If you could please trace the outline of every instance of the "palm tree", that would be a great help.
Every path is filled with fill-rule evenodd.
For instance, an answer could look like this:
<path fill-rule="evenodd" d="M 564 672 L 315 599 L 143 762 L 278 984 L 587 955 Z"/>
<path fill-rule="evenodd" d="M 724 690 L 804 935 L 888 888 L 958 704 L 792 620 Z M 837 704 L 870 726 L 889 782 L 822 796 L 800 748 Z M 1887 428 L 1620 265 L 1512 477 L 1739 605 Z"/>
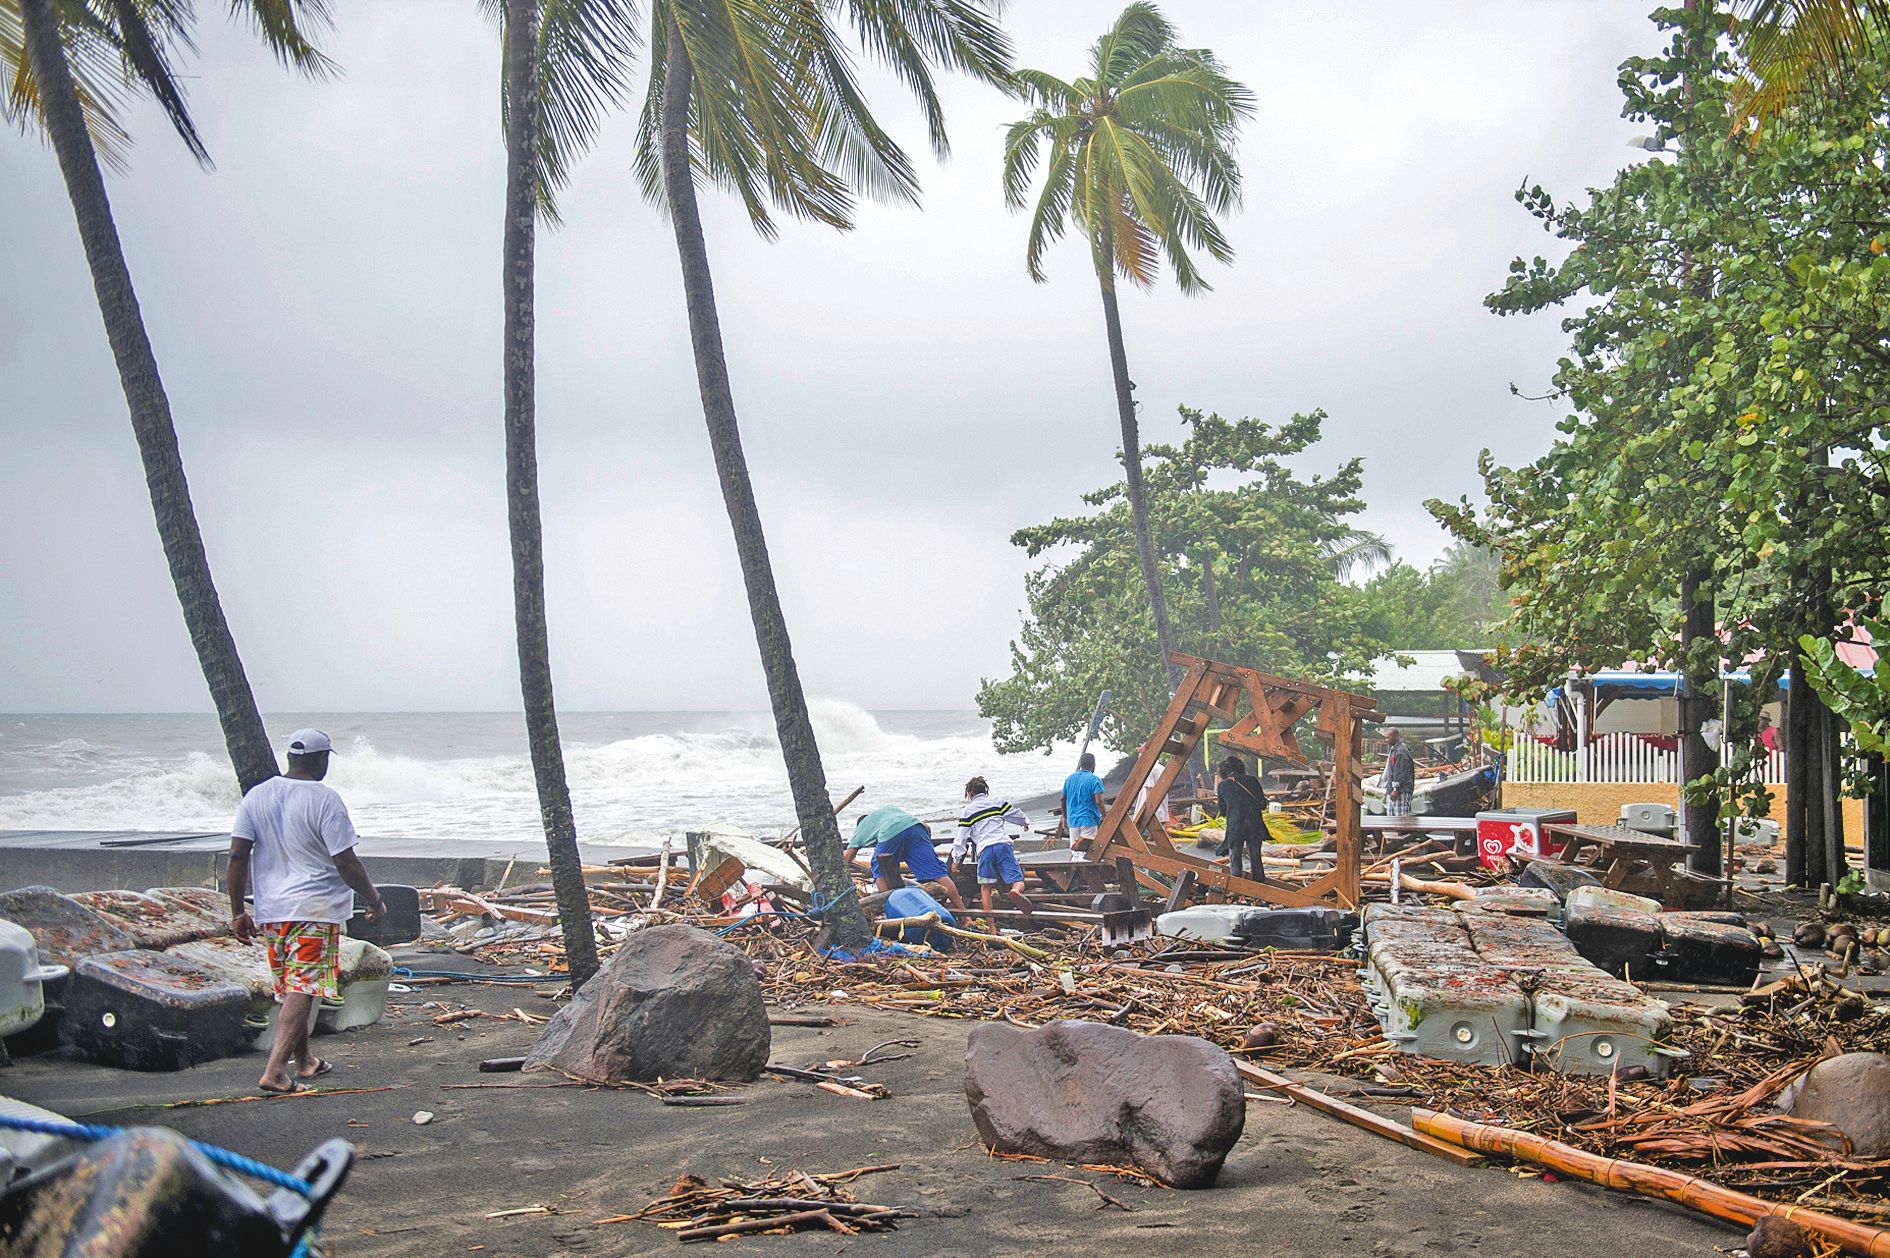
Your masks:
<path fill-rule="evenodd" d="M 0 0 L 0 68 L 10 80 L 0 113 L 21 125 L 40 125 L 51 142 L 67 188 L 140 451 L 160 539 L 189 633 L 211 695 L 239 783 L 245 791 L 279 771 L 215 587 L 191 499 L 171 413 L 100 173 L 100 151 L 116 165 L 127 138 L 115 110 L 132 91 L 147 90 L 160 104 L 189 151 L 207 165 L 207 152 L 192 121 L 171 63 L 177 47 L 189 47 L 193 10 L 188 0 Z M 326 0 L 237 0 L 233 8 L 248 15 L 265 42 L 284 63 L 318 77 L 331 67 L 303 32 L 303 23 L 325 21 Z"/>
<path fill-rule="evenodd" d="M 937 64 L 1000 83 L 1008 76 L 1009 46 L 980 0 L 780 0 L 765 6 L 728 5 L 701 0 L 658 0 L 653 5 L 650 82 L 638 139 L 637 170 L 647 192 L 668 210 L 680 257 L 688 319 L 705 421 L 735 542 L 779 740 L 819 899 L 833 943 L 856 946 L 869 936 L 857 905 L 776 586 L 738 427 L 696 193 L 697 172 L 740 195 L 757 230 L 771 237 L 774 209 L 843 229 L 850 226 L 855 190 L 914 202 L 918 187 L 910 160 L 873 119 L 853 74 L 853 59 L 828 19 L 844 14 L 868 55 L 887 64 L 917 97 L 926 115 L 932 145 L 942 156 L 947 146 L 930 67 Z"/>
<path fill-rule="evenodd" d="M 527 737 L 570 978 L 574 990 L 595 975 L 599 961 L 556 713 L 550 666 L 535 428 L 535 227 L 538 214 L 556 217 L 552 196 L 574 157 L 592 138 L 599 114 L 624 88 L 619 68 L 634 44 L 634 33 L 618 6 L 606 0 L 555 0 L 548 20 L 536 0 L 503 0 L 504 110 L 507 175 L 502 253 L 504 304 L 504 418 L 516 639 Z"/>
<path fill-rule="evenodd" d="M 1744 73 L 1732 99 L 1737 118 L 1775 119 L 1806 88 L 1840 82 L 1847 67 L 1860 58 L 1871 56 L 1890 32 L 1890 0 L 1736 0 L 1733 10 Z"/>
<path fill-rule="evenodd" d="M 1239 205 L 1241 176 L 1233 152 L 1240 122 L 1254 110 L 1250 91 L 1227 77 L 1211 51 L 1177 47 L 1174 29 L 1152 3 L 1132 3 L 1091 49 L 1089 76 L 1068 82 L 1040 70 L 1021 70 L 1015 76 L 1017 94 L 1033 106 L 1031 113 L 1010 126 L 1006 136 L 1003 175 L 1006 202 L 1022 210 L 1046 141 L 1050 150 L 1029 230 L 1026 261 L 1032 279 L 1045 283 L 1044 253 L 1074 223 L 1088 242 L 1100 288 L 1138 556 L 1171 689 L 1180 681 L 1170 657 L 1177 647 L 1167 612 L 1144 486 L 1136 411 L 1115 290 L 1118 275 L 1146 289 L 1154 285 L 1165 253 L 1181 291 L 1191 294 L 1209 290 L 1190 253 L 1197 248 L 1226 263 L 1233 253 L 1214 217 Z"/>

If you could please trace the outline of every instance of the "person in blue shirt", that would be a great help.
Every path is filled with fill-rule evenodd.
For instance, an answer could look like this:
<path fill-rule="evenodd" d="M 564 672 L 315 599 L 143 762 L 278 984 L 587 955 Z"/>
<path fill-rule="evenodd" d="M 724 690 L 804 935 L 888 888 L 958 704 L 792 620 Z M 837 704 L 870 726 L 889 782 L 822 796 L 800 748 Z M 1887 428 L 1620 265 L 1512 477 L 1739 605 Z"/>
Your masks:
<path fill-rule="evenodd" d="M 964 913 L 964 903 L 944 863 L 937 856 L 928 826 L 897 806 L 886 805 L 860 817 L 849 843 L 849 861 L 854 861 L 858 851 L 873 847 L 870 869 L 879 891 L 892 891 L 903 885 L 901 865 L 911 874 L 912 879 L 955 913 Z"/>
<path fill-rule="evenodd" d="M 1103 798 L 1104 784 L 1095 771 L 1096 762 L 1093 754 L 1084 752 L 1079 759 L 1079 768 L 1065 779 L 1063 786 L 1064 816 L 1072 847 L 1078 847 L 1095 838 L 1104 811 Z"/>

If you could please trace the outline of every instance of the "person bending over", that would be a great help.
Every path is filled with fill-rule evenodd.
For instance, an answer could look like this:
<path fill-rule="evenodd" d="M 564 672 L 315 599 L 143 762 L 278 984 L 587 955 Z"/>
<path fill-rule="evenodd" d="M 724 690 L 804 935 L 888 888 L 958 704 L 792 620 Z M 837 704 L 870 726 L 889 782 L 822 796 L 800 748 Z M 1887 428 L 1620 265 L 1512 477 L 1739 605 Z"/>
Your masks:
<path fill-rule="evenodd" d="M 325 732 L 306 728 L 291 735 L 287 747 L 288 773 L 254 785 L 242 799 L 233 824 L 227 874 L 234 934 L 243 943 L 264 939 L 278 1003 L 274 1040 L 258 1086 L 268 1093 L 291 1093 L 332 1068 L 332 1063 L 310 1053 L 308 1029 L 310 1008 L 316 999 L 339 1000 L 340 935 L 359 894 L 371 924 L 384 917 L 386 906 L 354 850 L 358 839 L 341 796 L 323 783 L 333 746 Z M 245 898 L 254 889 L 254 907 L 246 907 Z"/>
<path fill-rule="evenodd" d="M 994 894 L 1001 886 L 1009 903 L 1027 915 L 1032 909 L 1030 901 L 1023 895 L 1024 877 L 1016 857 L 1006 822 L 1028 829 L 1030 820 L 1023 811 L 1008 802 L 994 799 L 983 776 L 970 778 L 964 790 L 967 801 L 958 822 L 958 831 L 951 850 L 951 864 L 954 872 L 967 854 L 974 854 L 982 904 L 987 915 L 994 909 Z"/>
<path fill-rule="evenodd" d="M 902 886 L 901 864 L 914 881 L 956 913 L 963 914 L 966 908 L 945 864 L 940 861 L 934 849 L 932 834 L 925 824 L 897 806 L 886 805 L 860 817 L 848 844 L 850 862 L 857 862 L 857 853 L 870 846 L 873 850 L 869 867 L 878 890 L 890 892 Z"/>

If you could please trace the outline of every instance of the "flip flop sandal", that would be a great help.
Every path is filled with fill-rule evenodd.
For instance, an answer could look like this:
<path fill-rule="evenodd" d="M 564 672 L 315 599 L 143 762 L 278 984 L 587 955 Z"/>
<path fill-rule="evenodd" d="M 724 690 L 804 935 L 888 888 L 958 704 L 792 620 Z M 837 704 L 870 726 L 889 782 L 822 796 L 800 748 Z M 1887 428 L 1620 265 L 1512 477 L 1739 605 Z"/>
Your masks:
<path fill-rule="evenodd" d="M 265 1093 L 276 1095 L 289 1095 L 300 1091 L 301 1087 L 299 1082 L 292 1077 L 288 1087 L 278 1087 L 263 1083 L 258 1083 L 259 1090 Z"/>
<path fill-rule="evenodd" d="M 295 1076 L 298 1082 L 305 1082 L 327 1074 L 334 1068 L 334 1063 L 327 1059 L 317 1057 L 314 1070 L 305 1074 L 299 1073 Z"/>

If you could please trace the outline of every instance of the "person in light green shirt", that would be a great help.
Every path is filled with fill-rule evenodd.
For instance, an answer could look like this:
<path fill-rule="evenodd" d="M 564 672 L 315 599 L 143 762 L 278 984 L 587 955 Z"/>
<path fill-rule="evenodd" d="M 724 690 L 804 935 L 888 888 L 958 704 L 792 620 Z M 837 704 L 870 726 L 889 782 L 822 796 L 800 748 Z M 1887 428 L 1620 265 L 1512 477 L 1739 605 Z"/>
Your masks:
<path fill-rule="evenodd" d="M 870 868 L 879 891 L 891 891 L 903 885 L 900 868 L 903 863 L 913 880 L 955 912 L 963 913 L 964 905 L 948 869 L 937 857 L 929 828 L 905 810 L 888 804 L 860 817 L 849 843 L 849 862 L 856 862 L 856 854 L 869 847 L 874 848 Z"/>

